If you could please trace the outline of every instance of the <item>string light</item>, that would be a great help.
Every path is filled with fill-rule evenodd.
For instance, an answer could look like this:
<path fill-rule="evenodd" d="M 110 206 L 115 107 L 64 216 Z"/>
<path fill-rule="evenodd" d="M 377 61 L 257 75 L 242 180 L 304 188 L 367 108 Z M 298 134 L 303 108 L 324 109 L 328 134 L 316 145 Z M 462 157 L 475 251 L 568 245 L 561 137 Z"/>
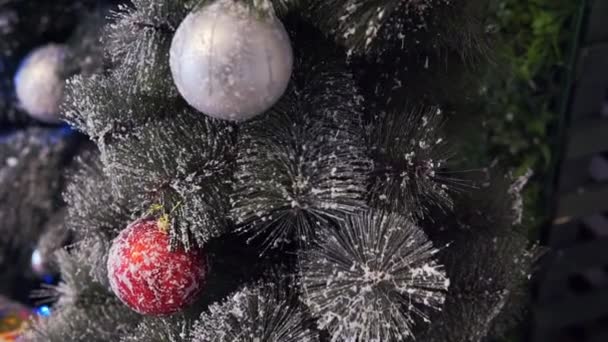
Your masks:
<path fill-rule="evenodd" d="M 37 315 L 44 317 L 48 317 L 50 316 L 52 311 L 51 311 L 50 307 L 46 305 L 41 305 L 43 306 L 39 306 L 36 310 Z"/>

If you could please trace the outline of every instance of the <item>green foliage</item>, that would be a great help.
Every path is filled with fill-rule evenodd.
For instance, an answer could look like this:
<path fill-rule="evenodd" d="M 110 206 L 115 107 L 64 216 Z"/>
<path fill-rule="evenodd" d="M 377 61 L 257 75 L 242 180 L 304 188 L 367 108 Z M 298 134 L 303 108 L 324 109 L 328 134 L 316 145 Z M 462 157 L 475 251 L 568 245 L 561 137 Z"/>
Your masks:
<path fill-rule="evenodd" d="M 487 132 L 485 147 L 488 156 L 500 156 L 500 163 L 515 171 L 517 175 L 524 173 L 528 168 L 534 170 L 536 176 L 525 192 L 526 215 L 524 224 L 530 227 L 532 236 L 536 235 L 537 228 L 545 214 L 542 209 L 542 189 L 553 158 L 552 151 L 553 135 L 558 117 L 558 101 L 563 90 L 563 80 L 568 68 L 568 58 L 575 25 L 578 2 L 567 0 L 497 0 L 494 20 L 500 41 L 497 45 L 496 60 L 489 68 L 484 86 L 481 91 L 486 103 L 488 115 L 484 123 Z"/>
<path fill-rule="evenodd" d="M 495 160 L 505 169 L 514 170 L 516 177 L 530 169 L 534 170 L 534 177 L 524 190 L 524 215 L 523 224 L 531 240 L 538 240 L 540 227 L 547 217 L 544 194 L 546 184 L 554 158 L 553 149 L 562 95 L 569 66 L 569 57 L 575 32 L 578 9 L 582 2 L 567 0 L 494 0 L 493 23 L 499 41 L 495 44 L 494 61 L 489 66 L 480 92 L 482 104 L 480 110 L 486 114 L 483 118 L 484 137 L 465 147 L 471 157 L 469 162 L 481 162 L 483 166 Z M 515 342 L 521 339 L 516 333 L 501 341 Z"/>

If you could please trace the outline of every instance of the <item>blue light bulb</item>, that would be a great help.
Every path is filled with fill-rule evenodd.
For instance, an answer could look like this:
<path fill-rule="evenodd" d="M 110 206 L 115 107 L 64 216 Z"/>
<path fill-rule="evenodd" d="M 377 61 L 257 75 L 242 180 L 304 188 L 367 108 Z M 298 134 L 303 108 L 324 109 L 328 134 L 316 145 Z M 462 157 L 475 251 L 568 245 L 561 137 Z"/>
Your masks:
<path fill-rule="evenodd" d="M 46 305 L 41 305 L 43 306 L 38 307 L 36 311 L 39 316 L 47 317 L 51 315 L 51 311 L 50 307 Z"/>

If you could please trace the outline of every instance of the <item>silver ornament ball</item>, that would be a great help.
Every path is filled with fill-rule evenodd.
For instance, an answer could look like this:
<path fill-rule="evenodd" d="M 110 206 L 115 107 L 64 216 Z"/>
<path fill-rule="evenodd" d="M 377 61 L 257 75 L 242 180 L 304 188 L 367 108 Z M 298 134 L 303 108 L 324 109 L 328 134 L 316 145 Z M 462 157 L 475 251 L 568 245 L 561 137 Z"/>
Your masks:
<path fill-rule="evenodd" d="M 199 111 L 216 118 L 235 121 L 244 121 L 264 112 L 274 105 L 285 92 L 291 76 L 293 65 L 293 53 L 289 37 L 283 25 L 275 15 L 270 6 L 263 14 L 240 1 L 228 0 L 216 0 L 190 13 L 179 26 L 173 39 L 170 51 L 170 65 L 174 81 L 180 93 L 188 103 Z"/>
<path fill-rule="evenodd" d="M 16 94 L 21 106 L 29 115 L 38 120 L 49 123 L 55 123 L 59 122 L 59 109 L 63 96 L 65 81 L 59 74 L 64 62 L 66 53 L 66 46 L 55 44 L 50 44 L 35 50 L 28 55 L 20 66 L 15 78 Z"/>

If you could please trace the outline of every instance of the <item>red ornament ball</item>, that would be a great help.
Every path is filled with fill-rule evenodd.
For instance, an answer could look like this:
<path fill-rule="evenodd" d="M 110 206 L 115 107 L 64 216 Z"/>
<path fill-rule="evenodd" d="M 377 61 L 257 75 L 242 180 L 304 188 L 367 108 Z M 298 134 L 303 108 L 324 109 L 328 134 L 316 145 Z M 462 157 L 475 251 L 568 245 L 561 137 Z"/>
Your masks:
<path fill-rule="evenodd" d="M 115 238 L 110 249 L 107 266 L 108 270 L 108 275 L 112 289 L 119 299 L 136 312 L 148 315 L 164 315 L 178 312 L 196 300 L 205 285 L 208 268 L 205 253 L 199 249 L 193 249 L 187 252 L 181 248 L 170 252 L 168 234 L 160 227 L 158 221 L 151 219 L 144 219 L 133 222 Z"/>

